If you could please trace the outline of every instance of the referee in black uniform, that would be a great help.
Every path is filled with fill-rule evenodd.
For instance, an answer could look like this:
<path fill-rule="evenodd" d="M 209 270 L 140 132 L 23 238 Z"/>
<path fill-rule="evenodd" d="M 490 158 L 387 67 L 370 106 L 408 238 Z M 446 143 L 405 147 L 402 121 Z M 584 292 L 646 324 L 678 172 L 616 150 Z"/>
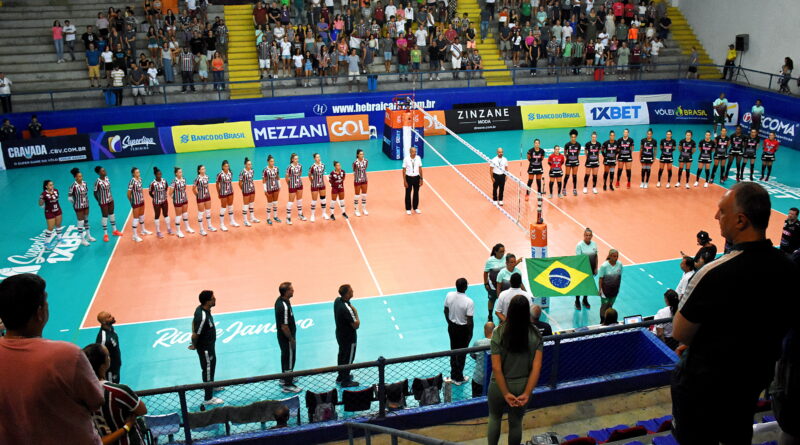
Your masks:
<path fill-rule="evenodd" d="M 337 297 L 334 303 L 334 312 L 336 328 L 336 337 L 339 348 L 337 362 L 338 366 L 352 364 L 355 358 L 357 339 L 357 330 L 360 326 L 360 320 L 357 311 L 350 302 L 353 296 L 353 292 L 352 287 L 348 284 L 343 284 L 338 288 L 339 297 Z M 349 371 L 340 371 L 336 381 L 343 387 L 355 387 L 360 386 L 358 382 L 353 380 Z"/>
<path fill-rule="evenodd" d="M 216 299 L 212 290 L 203 290 L 199 295 L 199 299 L 200 305 L 196 308 L 192 324 L 192 332 L 190 350 L 196 350 L 199 357 L 203 382 L 213 382 L 215 373 L 216 363 L 215 345 L 216 339 L 216 329 L 211 312 L 211 308 L 215 307 Z M 224 401 L 213 396 L 213 388 L 207 387 L 205 390 L 204 405 L 222 404 Z"/>
<path fill-rule="evenodd" d="M 97 335 L 95 343 L 104 345 L 108 350 L 110 358 L 110 366 L 106 374 L 105 379 L 113 383 L 119 383 L 120 379 L 121 359 L 121 354 L 118 336 L 112 325 L 116 322 L 114 316 L 104 310 L 98 314 L 97 319 L 100 324 L 100 330 Z"/>
<path fill-rule="evenodd" d="M 278 342 L 281 352 L 281 368 L 283 373 L 292 372 L 296 361 L 296 327 L 295 320 L 290 300 L 293 296 L 294 290 L 291 282 L 282 282 L 279 287 L 279 296 L 275 303 L 275 312 Z M 302 390 L 295 386 L 292 377 L 284 378 L 282 386 L 283 391 L 289 393 L 297 393 Z"/>

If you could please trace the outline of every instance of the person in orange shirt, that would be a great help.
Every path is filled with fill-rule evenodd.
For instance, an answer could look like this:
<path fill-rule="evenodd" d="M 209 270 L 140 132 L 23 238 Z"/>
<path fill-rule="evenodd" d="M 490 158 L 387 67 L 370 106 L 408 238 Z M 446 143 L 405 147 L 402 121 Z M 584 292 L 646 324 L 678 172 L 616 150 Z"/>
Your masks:
<path fill-rule="evenodd" d="M 629 29 L 628 34 L 628 41 L 632 43 L 638 41 L 639 35 L 639 28 L 633 26 Z"/>

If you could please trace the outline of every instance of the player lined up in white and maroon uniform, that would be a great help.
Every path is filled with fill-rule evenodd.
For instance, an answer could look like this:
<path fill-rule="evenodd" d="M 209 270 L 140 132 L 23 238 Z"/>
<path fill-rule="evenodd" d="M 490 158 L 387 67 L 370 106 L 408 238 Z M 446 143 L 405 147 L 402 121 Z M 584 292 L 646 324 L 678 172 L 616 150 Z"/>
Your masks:
<path fill-rule="evenodd" d="M 335 220 L 334 211 L 335 204 L 338 203 L 339 207 L 342 212 L 342 216 L 346 219 L 350 219 L 346 213 L 344 185 L 346 174 L 342 168 L 340 162 L 334 160 L 334 168 L 329 175 L 329 181 L 331 188 L 331 195 L 330 218 L 331 220 Z"/>
<path fill-rule="evenodd" d="M 267 160 L 267 167 L 265 167 L 262 173 L 262 178 L 263 186 L 267 202 L 266 208 L 267 218 L 266 220 L 269 225 L 272 225 L 274 220 L 277 224 L 281 222 L 278 216 L 278 200 L 280 189 L 280 182 L 279 169 L 275 165 L 275 161 L 273 155 L 268 155 Z"/>
<path fill-rule="evenodd" d="M 58 201 L 59 197 L 59 193 L 51 180 L 44 180 L 43 185 L 43 191 L 40 195 L 38 202 L 39 206 L 44 210 L 47 226 L 46 233 L 46 243 L 52 243 L 56 238 L 57 234 L 59 238 L 63 233 L 62 218 L 62 210 Z"/>
<path fill-rule="evenodd" d="M 169 207 L 167 197 L 169 186 L 167 182 L 163 177 L 162 172 L 156 167 L 153 168 L 155 178 L 150 184 L 148 192 L 152 200 L 155 216 L 155 225 L 158 238 L 164 238 L 161 231 L 160 218 L 163 214 L 168 234 L 173 234 L 168 213 Z M 180 227 L 178 226 L 178 235 L 181 239 L 184 236 L 180 232 Z"/>
<path fill-rule="evenodd" d="M 115 236 L 122 236 L 122 232 L 117 230 L 116 222 L 114 212 L 115 208 L 109 179 L 105 168 L 101 166 L 96 166 L 94 170 L 98 177 L 94 185 L 93 192 L 95 198 L 100 206 L 102 216 L 101 221 L 104 234 L 103 241 L 109 242 L 108 229 L 108 222 L 112 227 L 112 234 Z"/>
<path fill-rule="evenodd" d="M 243 196 L 243 204 L 242 208 L 243 218 L 243 222 L 247 227 L 251 226 L 251 223 L 260 223 L 260 220 L 255 217 L 254 208 L 255 192 L 254 177 L 254 173 L 251 162 L 248 157 L 245 157 L 243 170 L 239 173 L 239 186 Z"/>
<path fill-rule="evenodd" d="M 353 163 L 354 185 L 354 212 L 356 216 L 361 216 L 362 212 L 365 216 L 369 214 L 366 208 L 367 202 L 368 181 L 367 176 L 368 160 L 365 158 L 363 149 L 357 149 L 356 154 L 356 158 Z M 359 201 L 361 201 L 362 209 L 361 213 L 359 210 Z"/>
<path fill-rule="evenodd" d="M 285 178 L 289 191 L 289 199 L 288 199 L 286 212 L 287 216 L 287 224 L 291 225 L 291 211 L 295 199 L 297 204 L 297 209 L 298 215 L 301 221 L 305 221 L 306 219 L 302 212 L 302 196 L 303 192 L 302 173 L 302 167 L 299 163 L 299 159 L 297 153 L 293 153 L 290 157 L 290 164 L 286 170 Z"/>
<path fill-rule="evenodd" d="M 325 166 L 321 161 L 319 153 L 314 153 L 313 158 L 314 162 L 310 168 L 308 175 L 311 186 L 311 210 L 310 221 L 315 222 L 315 214 L 317 199 L 319 198 L 321 205 L 323 219 L 327 220 L 328 218 L 326 206 L 326 189 L 324 180 L 325 172 Z"/>
<path fill-rule="evenodd" d="M 183 237 L 180 228 L 182 219 L 184 223 L 186 232 L 191 234 L 195 231 L 189 226 L 188 201 L 187 191 L 186 188 L 187 184 L 180 167 L 174 167 L 174 174 L 175 176 L 171 184 L 168 192 L 171 196 L 176 215 L 175 219 L 176 231 L 179 237 Z"/>
<path fill-rule="evenodd" d="M 233 199 L 232 173 L 229 164 L 227 160 L 223 160 L 221 168 L 223 169 L 217 174 L 216 181 L 216 187 L 220 201 L 220 228 L 223 232 L 227 232 L 228 230 L 225 224 L 225 214 L 227 210 L 229 217 L 231 226 L 235 227 L 239 227 L 239 225 L 235 220 L 234 216 Z"/>
<path fill-rule="evenodd" d="M 207 235 L 203 225 L 204 216 L 209 231 L 216 232 L 216 228 L 212 225 L 210 209 L 211 209 L 210 194 L 208 187 L 209 182 L 208 177 L 206 174 L 206 169 L 204 165 L 198 165 L 197 170 L 197 176 L 194 181 L 193 190 L 195 195 L 198 208 L 198 221 L 200 228 L 200 235 L 205 236 Z"/>
<path fill-rule="evenodd" d="M 134 167 L 131 170 L 132 177 L 129 182 L 127 196 L 132 208 L 132 218 L 133 240 L 140 243 L 143 239 L 139 237 L 138 230 L 138 226 L 141 225 L 141 235 L 149 235 L 153 233 L 146 230 L 144 224 L 144 198 L 141 175 L 138 168 Z"/>
<path fill-rule="evenodd" d="M 89 211 L 88 190 L 88 186 L 83 179 L 83 175 L 78 168 L 74 168 L 70 170 L 74 178 L 74 182 L 69 189 L 68 199 L 73 204 L 73 208 L 76 214 L 78 232 L 81 239 L 81 245 L 88 246 L 90 241 L 96 241 L 91 235 L 89 229 L 89 224 L 88 215 Z"/>

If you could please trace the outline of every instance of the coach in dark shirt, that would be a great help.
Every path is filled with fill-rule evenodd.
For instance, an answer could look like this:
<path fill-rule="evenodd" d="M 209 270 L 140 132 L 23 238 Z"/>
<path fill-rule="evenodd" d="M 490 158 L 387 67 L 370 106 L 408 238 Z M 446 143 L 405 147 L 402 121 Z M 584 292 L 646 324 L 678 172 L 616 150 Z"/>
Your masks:
<path fill-rule="evenodd" d="M 674 318 L 673 338 L 688 346 L 673 374 L 672 383 L 673 413 L 676 427 L 675 436 L 681 444 L 743 444 L 752 440 L 755 405 L 761 392 L 771 380 L 776 360 L 780 355 L 782 341 L 792 323 L 796 323 L 797 297 L 789 291 L 799 289 L 800 270 L 765 237 L 771 211 L 769 194 L 760 186 L 751 182 L 743 182 L 736 185 L 721 198 L 716 216 L 723 237 L 735 246 L 730 253 L 700 269 L 687 287 L 686 296 Z M 747 312 L 747 319 L 758 321 L 759 329 L 752 329 L 742 322 L 742 312 Z"/>
<path fill-rule="evenodd" d="M 211 312 L 211 308 L 215 307 L 216 299 L 212 290 L 205 290 L 200 293 L 199 298 L 200 305 L 196 308 L 192 324 L 192 334 L 191 338 L 192 344 L 189 348 L 197 351 L 199 357 L 203 382 L 213 382 L 216 365 L 215 345 L 216 339 L 216 327 Z M 207 387 L 205 391 L 204 405 L 220 404 L 224 402 L 220 399 L 213 396 L 213 388 Z"/>
<path fill-rule="evenodd" d="M 360 320 L 357 311 L 350 302 L 353 296 L 353 292 L 352 288 L 348 283 L 340 286 L 338 291 L 339 295 L 334 302 L 334 312 L 336 328 L 336 337 L 339 349 L 337 363 L 339 365 L 353 364 L 355 358 L 357 339 L 357 330 L 360 325 Z M 336 381 L 343 387 L 354 387 L 359 386 L 359 382 L 353 381 L 349 371 L 340 371 Z"/>
<path fill-rule="evenodd" d="M 697 235 L 697 244 L 701 246 L 698 250 L 694 257 L 695 268 L 698 269 L 711 262 L 716 258 L 717 248 L 713 243 L 707 231 L 700 231 Z M 681 256 L 683 257 L 688 256 L 681 251 Z"/>
<path fill-rule="evenodd" d="M 97 319 L 100 324 L 100 329 L 97 335 L 95 343 L 104 345 L 108 351 L 110 358 L 110 364 L 105 379 L 113 383 L 119 383 L 120 379 L 121 359 L 121 354 L 119 342 L 119 338 L 113 327 L 113 325 L 116 321 L 114 316 L 108 312 L 103 311 L 98 314 Z"/>
<path fill-rule="evenodd" d="M 296 361 L 296 327 L 295 320 L 290 300 L 293 296 L 294 290 L 291 282 L 282 282 L 279 287 L 279 296 L 275 303 L 275 312 L 278 342 L 281 352 L 281 368 L 283 373 L 292 372 Z M 289 377 L 284 379 L 282 387 L 284 392 L 298 393 L 302 390 L 295 386 L 293 378 Z"/>
<path fill-rule="evenodd" d="M 794 208 L 789 209 L 788 216 L 786 220 L 782 231 L 782 235 L 780 243 L 780 249 L 785 253 L 790 255 L 791 254 L 800 247 L 800 221 L 798 221 L 798 208 L 792 207 Z"/>
<path fill-rule="evenodd" d="M 532 323 L 536 326 L 543 337 L 553 335 L 552 328 L 550 324 L 542 321 L 540 319 L 542 312 L 542 308 L 538 305 L 535 304 L 531 306 L 531 317 Z"/>

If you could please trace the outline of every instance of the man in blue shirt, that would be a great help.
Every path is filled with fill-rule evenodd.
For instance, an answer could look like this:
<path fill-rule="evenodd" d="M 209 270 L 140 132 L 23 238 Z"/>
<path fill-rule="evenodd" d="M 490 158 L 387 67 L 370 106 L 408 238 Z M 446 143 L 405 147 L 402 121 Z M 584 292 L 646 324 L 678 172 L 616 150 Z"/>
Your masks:
<path fill-rule="evenodd" d="M 91 42 L 87 51 L 86 52 L 86 59 L 88 70 L 88 74 L 91 87 L 100 87 L 99 74 L 100 76 L 100 57 L 101 51 L 96 48 L 95 44 Z"/>

